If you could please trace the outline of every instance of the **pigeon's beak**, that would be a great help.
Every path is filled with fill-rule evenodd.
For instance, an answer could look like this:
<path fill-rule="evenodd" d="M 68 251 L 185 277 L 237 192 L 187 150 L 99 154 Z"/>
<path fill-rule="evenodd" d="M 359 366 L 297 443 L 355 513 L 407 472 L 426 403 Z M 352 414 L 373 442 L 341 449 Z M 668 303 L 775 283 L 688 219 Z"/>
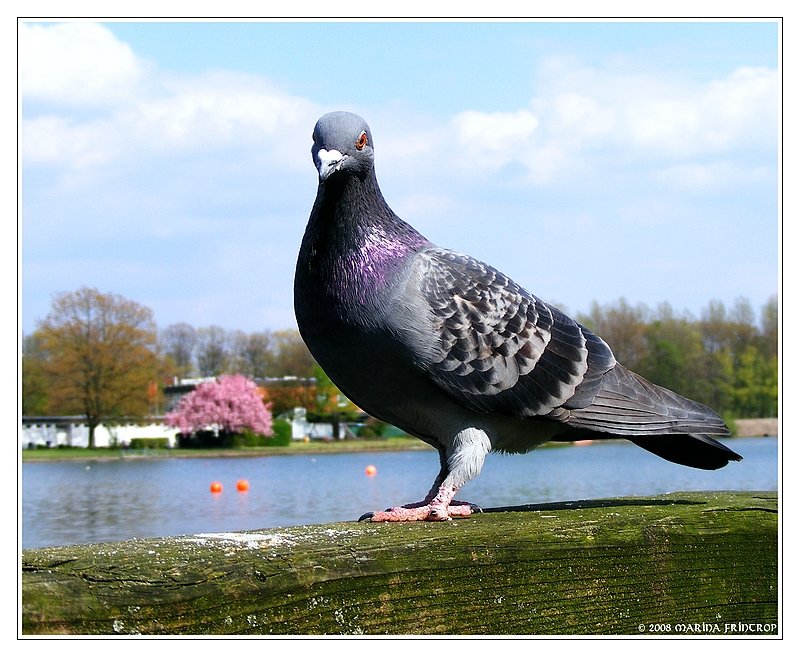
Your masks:
<path fill-rule="evenodd" d="M 347 156 L 343 154 L 339 151 L 334 149 L 331 150 L 321 149 L 317 152 L 316 163 L 319 175 L 319 181 L 324 182 L 331 174 L 340 169 L 344 161 Z"/>

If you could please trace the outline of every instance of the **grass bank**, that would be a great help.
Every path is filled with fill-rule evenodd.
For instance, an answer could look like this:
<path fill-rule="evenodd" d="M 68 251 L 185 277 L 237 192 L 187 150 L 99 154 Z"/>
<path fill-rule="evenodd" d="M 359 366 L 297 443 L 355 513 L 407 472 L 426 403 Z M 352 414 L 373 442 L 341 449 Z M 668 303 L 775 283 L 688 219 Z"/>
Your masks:
<path fill-rule="evenodd" d="M 386 451 L 432 449 L 417 438 L 405 437 L 390 437 L 392 438 L 333 441 L 312 441 L 308 442 L 296 441 L 285 447 L 243 447 L 235 449 L 138 449 L 98 448 L 94 449 L 78 448 L 22 449 L 22 462 L 66 460 L 93 460 L 149 458 L 188 458 L 239 457 L 370 451 Z"/>

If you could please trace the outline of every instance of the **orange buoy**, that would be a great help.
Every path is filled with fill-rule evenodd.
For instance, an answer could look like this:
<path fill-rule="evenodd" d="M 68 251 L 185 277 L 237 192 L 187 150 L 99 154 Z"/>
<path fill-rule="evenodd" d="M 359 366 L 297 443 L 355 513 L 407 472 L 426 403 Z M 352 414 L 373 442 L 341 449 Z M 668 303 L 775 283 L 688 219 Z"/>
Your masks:
<path fill-rule="evenodd" d="M 377 473 L 377 468 L 373 465 L 369 465 L 365 468 L 365 472 L 366 476 L 370 476 L 371 477 L 376 475 Z"/>
<path fill-rule="evenodd" d="M 215 481 L 211 483 L 210 487 L 210 491 L 213 493 L 221 493 L 223 488 L 222 484 L 219 481 Z"/>
<path fill-rule="evenodd" d="M 248 481 L 244 479 L 238 480 L 236 485 L 239 492 L 246 492 L 248 491 L 250 486 Z"/>

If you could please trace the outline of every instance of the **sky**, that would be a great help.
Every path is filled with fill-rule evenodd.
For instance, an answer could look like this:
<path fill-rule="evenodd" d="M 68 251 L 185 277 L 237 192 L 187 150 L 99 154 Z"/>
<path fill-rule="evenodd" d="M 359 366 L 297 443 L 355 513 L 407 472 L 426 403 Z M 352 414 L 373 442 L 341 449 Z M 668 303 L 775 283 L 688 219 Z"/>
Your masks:
<path fill-rule="evenodd" d="M 343 109 L 359 113 L 372 126 L 378 181 L 393 210 L 438 245 L 473 255 L 503 271 L 532 293 L 574 315 L 620 299 L 654 308 L 663 301 L 698 318 L 711 299 L 731 306 L 743 296 L 758 310 L 779 289 L 779 162 L 781 89 L 776 21 L 727 22 L 87 22 L 19 23 L 21 198 L 21 329 L 29 334 L 48 313 L 54 295 L 87 286 L 121 295 L 153 309 L 159 329 L 178 322 L 250 332 L 294 328 L 292 289 L 296 256 L 318 184 L 310 154 L 312 126 L 324 112 Z"/>

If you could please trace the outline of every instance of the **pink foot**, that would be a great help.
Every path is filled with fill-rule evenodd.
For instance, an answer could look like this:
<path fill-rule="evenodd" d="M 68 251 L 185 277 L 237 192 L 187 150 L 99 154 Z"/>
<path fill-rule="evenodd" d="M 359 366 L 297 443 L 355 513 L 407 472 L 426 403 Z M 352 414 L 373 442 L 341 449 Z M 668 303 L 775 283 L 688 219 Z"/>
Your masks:
<path fill-rule="evenodd" d="M 382 512 L 370 512 L 360 517 L 359 521 L 368 520 L 372 522 L 398 522 L 421 521 L 445 521 L 455 517 L 466 517 L 475 512 L 481 512 L 481 508 L 467 502 L 454 501 L 448 506 L 434 504 L 418 503 L 411 504 L 400 507 L 393 507 Z"/>

